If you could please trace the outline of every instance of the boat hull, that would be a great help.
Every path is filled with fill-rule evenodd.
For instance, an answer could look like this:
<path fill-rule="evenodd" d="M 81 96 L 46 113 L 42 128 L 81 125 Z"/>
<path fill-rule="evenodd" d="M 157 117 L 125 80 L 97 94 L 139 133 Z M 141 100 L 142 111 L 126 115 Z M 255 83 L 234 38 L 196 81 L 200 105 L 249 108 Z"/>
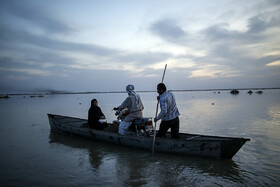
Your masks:
<path fill-rule="evenodd" d="M 165 152 L 186 155 L 192 156 L 207 157 L 226 159 L 231 159 L 238 151 L 249 139 L 241 138 L 222 137 L 214 136 L 209 136 L 193 134 L 180 133 L 180 139 L 178 140 L 173 139 L 169 138 L 156 138 L 156 140 L 154 148 L 155 152 Z M 153 137 L 139 136 L 125 135 L 121 135 L 117 133 L 110 132 L 90 129 L 83 127 L 87 122 L 87 120 L 83 119 L 76 118 L 58 115 L 48 114 L 49 122 L 52 130 L 56 132 L 62 132 L 67 134 L 76 135 L 104 142 L 144 149 L 148 150 L 152 150 Z"/>

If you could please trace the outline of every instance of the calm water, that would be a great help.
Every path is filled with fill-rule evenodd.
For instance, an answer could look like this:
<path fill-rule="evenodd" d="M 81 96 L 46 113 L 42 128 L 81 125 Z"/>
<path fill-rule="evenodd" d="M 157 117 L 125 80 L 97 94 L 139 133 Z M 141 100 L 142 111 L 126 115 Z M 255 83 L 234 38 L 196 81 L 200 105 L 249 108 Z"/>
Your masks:
<path fill-rule="evenodd" d="M 150 152 L 102 143 L 76 137 L 72 137 L 53 133 L 50 129 L 47 117 L 47 113 L 66 115 L 83 118 L 87 118 L 87 112 L 92 98 L 97 98 L 101 107 L 109 122 L 115 119 L 114 112 L 110 109 L 119 105 L 127 94 L 96 94 L 74 95 L 50 95 L 40 98 L 34 98 L 19 96 L 14 96 L 9 99 L 0 99 L 0 186 L 126 186 L 280 186 L 280 90 L 265 90 L 262 95 L 255 94 L 250 95 L 243 91 L 237 96 L 230 95 L 227 91 L 223 91 L 219 94 L 211 92 L 175 92 L 178 107 L 181 113 L 180 120 L 180 132 L 251 138 L 231 160 L 221 160 L 190 157 L 185 157 L 176 155 L 157 153 L 153 156 Z M 151 117 L 155 116 L 156 99 L 156 93 L 142 93 L 141 97 L 145 107 L 144 112 L 145 116 Z"/>

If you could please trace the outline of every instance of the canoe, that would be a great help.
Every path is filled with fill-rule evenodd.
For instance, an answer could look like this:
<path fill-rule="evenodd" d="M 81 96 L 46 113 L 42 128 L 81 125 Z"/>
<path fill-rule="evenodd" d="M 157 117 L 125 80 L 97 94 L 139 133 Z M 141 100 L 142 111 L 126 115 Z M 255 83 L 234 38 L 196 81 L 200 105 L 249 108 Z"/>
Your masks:
<path fill-rule="evenodd" d="M 156 138 L 154 150 L 156 152 L 163 152 L 186 155 L 190 156 L 209 157 L 223 159 L 231 159 L 247 141 L 251 140 L 247 138 L 225 137 L 194 134 L 180 133 L 180 139 L 170 139 L 170 133 L 167 133 L 166 138 Z M 85 127 L 87 120 L 78 118 L 59 115 L 52 114 L 48 114 L 49 123 L 52 131 L 57 132 L 89 138 L 99 141 L 121 145 L 128 146 L 141 149 L 152 150 L 153 138 L 152 136 L 121 135 L 117 133 L 92 129 Z"/>

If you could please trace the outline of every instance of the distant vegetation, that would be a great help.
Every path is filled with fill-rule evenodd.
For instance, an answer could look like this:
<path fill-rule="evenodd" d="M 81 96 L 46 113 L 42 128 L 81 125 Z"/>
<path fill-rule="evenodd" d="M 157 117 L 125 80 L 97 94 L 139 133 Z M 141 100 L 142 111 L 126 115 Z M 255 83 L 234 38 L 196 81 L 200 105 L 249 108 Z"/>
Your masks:
<path fill-rule="evenodd" d="M 235 95 L 239 94 L 239 91 L 236 89 L 233 90 L 232 89 L 230 93 L 233 95 Z"/>
<path fill-rule="evenodd" d="M 38 97 L 44 97 L 44 95 L 40 94 L 42 95 L 30 95 L 31 98 Z"/>
<path fill-rule="evenodd" d="M 250 90 L 246 93 L 249 93 L 250 95 L 254 92 L 251 90 Z"/>
<path fill-rule="evenodd" d="M 0 99 L 6 99 L 11 98 L 7 95 L 0 95 Z"/>

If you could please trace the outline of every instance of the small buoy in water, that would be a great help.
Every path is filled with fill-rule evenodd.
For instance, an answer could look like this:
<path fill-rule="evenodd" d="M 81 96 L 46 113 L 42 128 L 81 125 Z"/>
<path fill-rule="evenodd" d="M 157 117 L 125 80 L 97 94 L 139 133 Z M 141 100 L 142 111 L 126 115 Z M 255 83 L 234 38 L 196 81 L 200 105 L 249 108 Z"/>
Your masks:
<path fill-rule="evenodd" d="M 80 106 L 82 103 L 79 103 Z"/>
<path fill-rule="evenodd" d="M 215 105 L 215 103 L 212 103 L 212 105 Z"/>

